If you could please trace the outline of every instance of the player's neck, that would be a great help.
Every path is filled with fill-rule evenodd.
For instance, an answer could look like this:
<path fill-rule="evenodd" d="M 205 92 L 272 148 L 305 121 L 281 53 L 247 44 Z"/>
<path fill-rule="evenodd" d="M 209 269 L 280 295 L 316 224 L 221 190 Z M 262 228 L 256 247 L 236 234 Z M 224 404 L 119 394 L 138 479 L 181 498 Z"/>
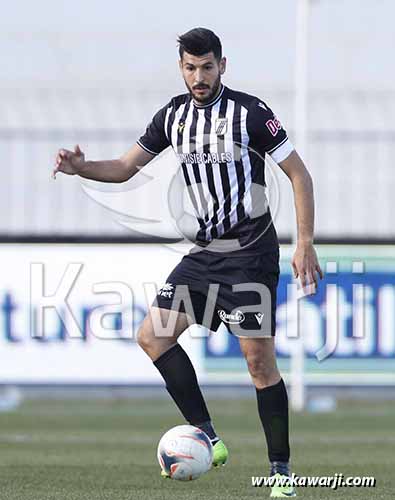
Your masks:
<path fill-rule="evenodd" d="M 199 102 L 192 98 L 194 105 L 199 108 L 209 107 L 210 106 L 216 102 L 222 94 L 224 89 L 224 86 L 221 82 L 214 96 L 207 102 L 203 103 Z"/>

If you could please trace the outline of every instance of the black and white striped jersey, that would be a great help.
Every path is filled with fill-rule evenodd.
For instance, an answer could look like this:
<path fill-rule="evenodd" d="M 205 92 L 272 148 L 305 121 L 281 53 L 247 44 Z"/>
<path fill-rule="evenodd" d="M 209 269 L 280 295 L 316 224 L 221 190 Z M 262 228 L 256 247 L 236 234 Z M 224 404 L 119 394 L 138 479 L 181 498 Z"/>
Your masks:
<path fill-rule="evenodd" d="M 293 147 L 285 131 L 271 109 L 259 98 L 222 86 L 219 95 L 211 102 L 204 105 L 195 104 L 190 94 L 179 95 L 158 111 L 138 142 L 141 147 L 155 156 L 171 145 L 180 161 L 183 174 L 199 225 L 195 243 L 215 250 L 214 245 L 233 242 L 228 247 L 229 251 L 243 249 L 243 255 L 247 252 L 254 254 L 272 250 L 278 247 L 278 242 L 264 190 L 265 182 L 264 158 L 267 152 L 278 164 L 292 152 Z"/>

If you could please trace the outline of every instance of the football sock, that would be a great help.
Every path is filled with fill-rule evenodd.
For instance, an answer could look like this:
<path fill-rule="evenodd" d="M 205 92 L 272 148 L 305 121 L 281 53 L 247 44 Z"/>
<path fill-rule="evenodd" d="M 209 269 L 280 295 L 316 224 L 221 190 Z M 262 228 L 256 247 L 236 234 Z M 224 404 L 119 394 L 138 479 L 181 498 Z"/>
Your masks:
<path fill-rule="evenodd" d="M 270 476 L 272 476 L 276 474 L 276 473 L 280 473 L 282 475 L 290 476 L 289 462 L 288 462 L 275 461 L 271 462 Z"/>
<path fill-rule="evenodd" d="M 207 422 L 200 423 L 198 424 L 194 424 L 195 426 L 199 428 L 204 432 L 206 433 L 210 440 L 213 446 L 214 445 L 219 441 L 219 439 L 214 429 L 211 421 L 207 421 Z"/>
<path fill-rule="evenodd" d="M 288 462 L 290 454 L 289 443 L 288 397 L 285 385 L 282 378 L 277 384 L 260 389 L 256 388 L 258 408 L 259 415 L 262 423 L 266 438 L 268 450 L 268 454 L 270 462 Z"/>
<path fill-rule="evenodd" d="M 215 433 L 210 423 L 210 417 L 198 383 L 195 370 L 186 352 L 182 349 L 181 345 L 177 343 L 168 350 L 163 353 L 158 359 L 153 362 L 161 374 L 166 384 L 166 388 L 186 420 L 192 425 L 198 426 L 198 424 L 206 426 L 209 433 L 215 438 Z"/>

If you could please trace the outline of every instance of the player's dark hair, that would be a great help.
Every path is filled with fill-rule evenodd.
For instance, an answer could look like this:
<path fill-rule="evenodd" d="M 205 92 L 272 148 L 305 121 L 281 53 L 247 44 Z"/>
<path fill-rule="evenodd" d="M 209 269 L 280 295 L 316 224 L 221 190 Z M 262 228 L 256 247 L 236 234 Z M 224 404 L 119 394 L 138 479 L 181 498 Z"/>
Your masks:
<path fill-rule="evenodd" d="M 191 30 L 182 35 L 179 36 L 178 41 L 180 58 L 182 59 L 184 52 L 188 53 L 195 56 L 201 56 L 210 52 L 212 52 L 218 61 L 222 58 L 222 47 L 221 42 L 217 35 L 212 31 L 208 29 L 199 27 Z"/>

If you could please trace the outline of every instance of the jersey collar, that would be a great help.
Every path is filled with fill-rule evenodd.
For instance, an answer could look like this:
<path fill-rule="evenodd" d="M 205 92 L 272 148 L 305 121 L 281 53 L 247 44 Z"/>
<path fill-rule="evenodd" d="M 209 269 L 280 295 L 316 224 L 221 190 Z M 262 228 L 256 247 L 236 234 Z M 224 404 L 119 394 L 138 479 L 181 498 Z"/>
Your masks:
<path fill-rule="evenodd" d="M 192 98 L 193 103 L 195 107 L 200 109 L 209 107 L 215 104 L 221 99 L 224 92 L 225 87 L 221 82 L 221 89 L 218 95 L 211 101 L 203 105 L 195 103 Z"/>

